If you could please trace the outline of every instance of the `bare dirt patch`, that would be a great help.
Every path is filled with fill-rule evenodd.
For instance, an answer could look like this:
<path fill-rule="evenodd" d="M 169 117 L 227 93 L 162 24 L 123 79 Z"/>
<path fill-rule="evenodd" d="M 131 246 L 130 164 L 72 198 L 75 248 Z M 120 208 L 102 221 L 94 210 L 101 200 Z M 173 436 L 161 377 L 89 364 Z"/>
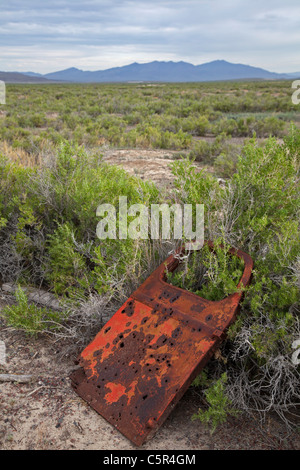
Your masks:
<path fill-rule="evenodd" d="M 185 154 L 184 150 L 182 152 L 166 150 L 122 149 L 110 150 L 105 151 L 103 156 L 105 162 L 120 166 L 126 170 L 129 174 L 137 176 L 144 180 L 152 181 L 160 187 L 170 187 L 174 178 L 170 165 L 177 157 L 179 153 Z M 200 170 L 203 169 L 203 165 L 195 162 L 195 167 Z M 208 171 L 213 171 L 208 166 Z"/>
<path fill-rule="evenodd" d="M 174 152 L 163 150 L 155 150 L 121 149 L 119 150 L 109 150 L 104 153 L 104 160 L 108 163 L 114 164 L 123 168 L 130 174 L 139 177 L 143 179 L 152 181 L 158 184 L 165 185 L 171 184 L 173 177 L 171 171 L 170 164 L 173 159 Z"/>

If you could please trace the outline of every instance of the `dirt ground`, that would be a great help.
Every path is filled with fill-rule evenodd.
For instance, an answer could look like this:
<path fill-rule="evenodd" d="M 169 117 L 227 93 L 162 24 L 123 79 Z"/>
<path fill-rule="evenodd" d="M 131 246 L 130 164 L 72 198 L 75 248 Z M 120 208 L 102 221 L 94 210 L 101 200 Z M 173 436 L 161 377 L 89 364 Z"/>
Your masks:
<path fill-rule="evenodd" d="M 24 333 L 10 329 L 0 320 L 0 341 L 4 342 L 6 350 L 6 366 L 0 366 L 0 373 L 33 375 L 31 381 L 27 383 L 8 382 L 0 383 L 0 449 L 7 450 L 134 450 L 137 448 L 83 401 L 71 388 L 69 376 L 77 356 L 63 353 L 68 350 L 68 342 L 56 341 L 51 336 L 43 335 L 35 339 L 27 337 Z M 213 435 L 200 421 L 192 421 L 191 417 L 202 405 L 201 397 L 195 388 L 190 388 L 152 439 L 143 445 L 141 449 L 154 450 L 300 450 L 300 434 L 289 433 L 282 422 L 272 415 L 261 425 L 259 417 L 248 418 L 241 415 L 237 418 L 230 418 L 227 423 L 219 427 Z M 168 166 L 172 158 L 172 152 L 164 151 L 134 151 L 117 150 L 105 152 L 105 160 L 119 164 L 130 172 L 164 185 L 172 182 L 172 176 Z M 0 310 L 9 300 L 6 294 L 0 290 Z"/>
<path fill-rule="evenodd" d="M 108 150 L 103 152 L 104 161 L 120 166 L 126 170 L 129 174 L 140 177 L 141 179 L 155 182 L 159 188 L 166 188 L 170 187 L 174 178 L 172 174 L 170 166 L 178 154 L 178 151 L 164 150 L 154 150 L 134 149 L 130 150 L 126 149 L 121 149 L 119 150 Z M 204 167 L 195 161 L 196 168 L 199 168 L 199 171 Z M 207 167 L 207 171 L 212 171 L 212 167 Z"/>
<path fill-rule="evenodd" d="M 136 450 L 136 447 L 83 401 L 71 388 L 69 375 L 74 365 L 75 357 L 62 354 L 68 345 L 61 342 L 55 342 L 52 337 L 45 335 L 35 339 L 26 337 L 24 333 L 13 330 L 2 325 L 0 329 L 0 340 L 5 342 L 7 366 L 0 368 L 0 373 L 21 374 L 28 374 L 33 376 L 29 383 L 6 382 L 0 384 L 0 449 L 5 450 Z M 269 417 L 262 427 L 258 418 L 230 418 L 227 423 L 219 427 L 213 435 L 200 421 L 192 421 L 191 417 L 202 405 L 201 398 L 196 389 L 190 388 L 152 439 L 139 449 L 151 450 L 300 450 L 300 434 L 289 434 L 283 424 L 274 417 Z M 5 302 L 2 295 L 2 305 Z"/>

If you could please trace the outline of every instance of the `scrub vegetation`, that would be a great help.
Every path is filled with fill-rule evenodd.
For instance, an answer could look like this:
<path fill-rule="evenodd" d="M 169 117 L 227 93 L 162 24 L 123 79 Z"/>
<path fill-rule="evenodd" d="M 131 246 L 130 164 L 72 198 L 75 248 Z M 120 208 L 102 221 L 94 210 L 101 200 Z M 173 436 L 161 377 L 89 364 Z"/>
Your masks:
<path fill-rule="evenodd" d="M 0 108 L 0 281 L 17 283 L 16 304 L 4 309 L 3 318 L 8 325 L 35 335 L 43 332 L 72 339 L 74 346 L 80 347 L 87 342 L 116 309 L 175 246 L 159 240 L 98 240 L 96 233 L 97 222 L 96 209 L 102 202 L 118 206 L 120 196 L 128 196 L 128 205 L 160 203 L 205 204 L 205 238 L 214 241 L 218 249 L 213 253 L 206 249 L 190 255 L 168 281 L 212 300 L 218 300 L 234 291 L 243 270 L 240 260 L 228 256 L 227 249 L 232 246 L 249 253 L 254 261 L 253 281 L 245 291 L 240 314 L 217 355 L 210 361 L 198 385 L 209 409 L 200 411 L 195 417 L 212 424 L 213 429 L 229 415 L 241 411 L 277 412 L 288 426 L 294 426 L 299 402 L 300 367 L 292 361 L 292 343 L 300 337 L 299 304 L 299 190 L 300 116 L 297 107 L 292 104 L 289 83 L 259 81 L 189 84 L 7 85 L 7 105 Z M 174 179 L 172 188 L 167 191 L 159 190 L 154 183 L 130 175 L 120 168 L 106 163 L 102 157 L 102 149 L 107 148 L 173 149 L 177 151 L 176 158 L 171 164 Z M 40 287 L 54 293 L 64 306 L 63 313 L 33 306 L 22 292 L 21 286 Z M 196 171 L 194 161 L 203 163 L 202 171 Z M 214 169 L 207 173 L 206 164 Z"/>

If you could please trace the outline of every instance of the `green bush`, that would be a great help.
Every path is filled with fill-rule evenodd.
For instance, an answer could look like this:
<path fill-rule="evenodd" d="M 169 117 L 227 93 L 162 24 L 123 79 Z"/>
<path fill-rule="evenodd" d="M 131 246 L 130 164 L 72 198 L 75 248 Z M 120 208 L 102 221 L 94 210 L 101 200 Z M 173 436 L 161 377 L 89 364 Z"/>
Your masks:
<path fill-rule="evenodd" d="M 199 420 L 211 428 L 211 434 L 213 434 L 218 426 L 226 422 L 229 415 L 236 417 L 239 412 L 233 408 L 231 400 L 227 397 L 225 388 L 227 380 L 227 376 L 224 372 L 218 380 L 214 381 L 208 385 L 209 381 L 204 371 L 201 376 L 194 381 L 193 386 L 200 386 L 205 389 L 204 393 L 207 406 L 206 411 L 200 408 L 197 413 L 193 414 L 192 419 L 195 420 Z"/>
<path fill-rule="evenodd" d="M 50 165 L 37 169 L 26 169 L 3 160 L 0 167 L 0 185 L 1 189 L 0 204 L 1 229 L 0 236 L 3 241 L 3 264 L 2 274 L 10 268 L 11 256 L 7 253 L 15 253 L 20 269 L 14 278 L 12 272 L 9 280 L 29 282 L 33 284 L 44 285 L 58 294 L 75 297 L 91 291 L 104 292 L 123 278 L 130 265 L 136 261 L 140 249 L 134 240 L 99 240 L 96 235 L 96 228 L 99 220 L 96 216 L 96 208 L 103 203 L 109 203 L 118 208 L 119 196 L 126 196 L 128 204 L 141 203 L 148 205 L 159 200 L 159 192 L 154 185 L 130 176 L 122 169 L 103 163 L 98 156 L 89 155 L 80 147 L 62 143 L 56 156 Z M 8 266 L 4 265 L 6 257 Z"/>
<path fill-rule="evenodd" d="M 228 153 L 222 153 L 215 158 L 214 163 L 214 169 L 217 175 L 221 177 L 228 178 L 232 176 L 236 170 L 236 168 L 238 156 L 236 153 L 228 151 Z"/>
<path fill-rule="evenodd" d="M 27 296 L 24 290 L 19 285 L 15 293 L 16 304 L 4 308 L 3 313 L 4 317 L 9 325 L 16 329 L 23 330 L 28 334 L 34 336 L 43 331 L 47 328 L 48 330 L 57 329 L 62 321 L 62 314 L 46 308 L 37 307 L 35 304 L 30 304 Z"/>
<path fill-rule="evenodd" d="M 194 160 L 200 162 L 207 163 L 211 163 L 213 155 L 213 149 L 212 145 L 208 142 L 204 140 L 198 140 L 193 143 L 192 149 L 189 153 L 189 157 Z"/>
<path fill-rule="evenodd" d="M 243 262 L 238 258 L 228 253 L 229 246 L 224 245 L 224 239 L 215 240 L 213 252 L 206 244 L 200 251 L 192 251 L 180 264 L 178 269 L 171 273 L 167 273 L 167 279 L 171 284 L 193 292 L 200 296 L 210 300 L 220 300 L 228 295 L 237 291 L 237 286 L 243 272 Z"/>
<path fill-rule="evenodd" d="M 234 403 L 242 409 L 251 409 L 254 400 L 261 410 L 275 410 L 285 418 L 299 398 L 299 369 L 291 360 L 292 351 L 291 346 L 294 340 L 299 339 L 299 253 L 300 249 L 299 230 L 299 171 L 300 131 L 292 127 L 289 135 L 281 145 L 274 138 L 270 138 L 265 147 L 259 147 L 254 139 L 245 146 L 238 160 L 236 171 L 227 184 L 220 186 L 215 179 L 203 172 L 196 172 L 191 163 L 186 160 L 173 163 L 173 172 L 175 176 L 176 198 L 183 203 L 203 203 L 205 207 L 205 238 L 215 240 L 222 236 L 227 244 L 241 249 L 251 255 L 254 261 L 253 281 L 246 291 L 239 319 L 230 329 L 228 342 L 224 346 L 228 360 L 227 366 L 228 383 Z"/>

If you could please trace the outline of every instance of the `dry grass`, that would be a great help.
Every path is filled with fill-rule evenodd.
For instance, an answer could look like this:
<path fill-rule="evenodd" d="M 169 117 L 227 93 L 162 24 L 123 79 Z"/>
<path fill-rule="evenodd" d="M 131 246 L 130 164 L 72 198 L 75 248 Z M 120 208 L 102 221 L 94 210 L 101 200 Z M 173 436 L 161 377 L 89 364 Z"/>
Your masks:
<path fill-rule="evenodd" d="M 15 148 L 6 141 L 0 141 L 0 154 L 2 154 L 11 161 L 15 163 L 19 164 L 25 167 L 30 167 L 41 166 L 44 161 L 53 153 L 53 145 L 46 140 L 41 143 L 40 147 L 37 153 L 29 153 L 22 148 Z"/>
<path fill-rule="evenodd" d="M 15 148 L 5 141 L 1 141 L 3 142 L 0 142 L 0 152 L 4 155 L 10 160 L 15 163 L 20 164 L 27 167 L 32 167 L 39 163 L 40 158 L 39 157 L 39 156 L 35 158 L 23 149 L 21 148 Z"/>

